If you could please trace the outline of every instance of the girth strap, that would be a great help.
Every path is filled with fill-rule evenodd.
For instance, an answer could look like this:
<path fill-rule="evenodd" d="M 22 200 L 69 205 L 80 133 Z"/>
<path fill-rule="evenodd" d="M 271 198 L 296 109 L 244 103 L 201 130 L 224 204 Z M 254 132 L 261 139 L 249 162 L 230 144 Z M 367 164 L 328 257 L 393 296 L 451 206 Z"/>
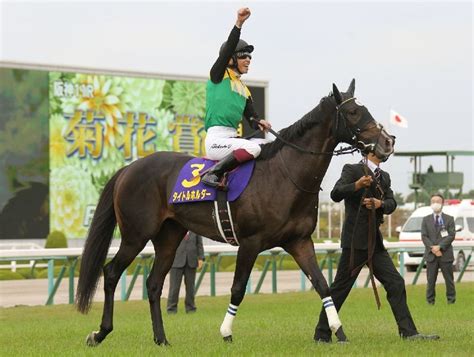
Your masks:
<path fill-rule="evenodd" d="M 217 190 L 217 199 L 214 203 L 215 215 L 215 221 L 219 232 L 222 238 L 228 243 L 234 246 L 239 246 L 239 242 L 235 233 L 229 202 L 227 200 L 227 191 Z"/>

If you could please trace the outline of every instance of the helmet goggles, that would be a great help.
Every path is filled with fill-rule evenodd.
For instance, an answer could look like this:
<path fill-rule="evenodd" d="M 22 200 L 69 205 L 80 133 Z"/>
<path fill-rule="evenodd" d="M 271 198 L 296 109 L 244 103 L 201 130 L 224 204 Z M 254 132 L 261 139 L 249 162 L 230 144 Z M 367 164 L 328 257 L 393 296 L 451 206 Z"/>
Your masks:
<path fill-rule="evenodd" d="M 250 52 L 244 51 L 239 51 L 241 52 L 236 52 L 235 54 L 238 60 L 239 59 L 245 59 L 247 58 L 252 59 L 252 56 Z"/>

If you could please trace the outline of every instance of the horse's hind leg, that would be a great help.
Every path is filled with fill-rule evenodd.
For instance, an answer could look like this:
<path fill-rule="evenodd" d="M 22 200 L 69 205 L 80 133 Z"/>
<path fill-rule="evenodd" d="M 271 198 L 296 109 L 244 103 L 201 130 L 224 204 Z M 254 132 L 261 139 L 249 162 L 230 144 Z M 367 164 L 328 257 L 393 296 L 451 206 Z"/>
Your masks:
<path fill-rule="evenodd" d="M 127 242 L 126 244 L 123 238 L 120 247 L 114 258 L 103 267 L 104 277 L 104 290 L 105 296 L 102 319 L 99 331 L 94 331 L 87 336 L 86 343 L 90 346 L 95 346 L 102 342 L 113 329 L 113 317 L 114 295 L 117 284 L 121 276 L 124 271 L 143 248 L 145 247 L 146 241 L 131 244 Z"/>
<path fill-rule="evenodd" d="M 178 247 L 187 230 L 177 223 L 173 221 L 167 220 L 164 223 L 158 235 L 152 241 L 155 248 L 155 257 L 153 267 L 146 283 L 147 287 L 155 343 L 159 345 L 167 345 L 169 344 L 166 338 L 163 324 L 160 300 L 166 275 L 169 271 L 171 267 Z"/>
<path fill-rule="evenodd" d="M 232 342 L 232 327 L 233 321 L 237 313 L 237 310 L 244 297 L 247 284 L 251 271 L 259 252 L 259 248 L 248 243 L 245 245 L 241 245 L 238 251 L 236 265 L 236 269 L 234 274 L 234 278 L 231 290 L 231 303 L 230 303 L 223 321 L 220 328 L 220 332 L 225 342 Z"/>
<path fill-rule="evenodd" d="M 289 254 L 291 254 L 302 270 L 309 279 L 315 289 L 322 299 L 324 308 L 325 309 L 331 331 L 335 334 L 339 342 L 346 342 L 347 338 L 344 333 L 337 311 L 330 295 L 330 291 L 326 280 L 317 264 L 313 243 L 310 237 L 300 239 L 296 239 L 291 241 L 283 247 Z"/>

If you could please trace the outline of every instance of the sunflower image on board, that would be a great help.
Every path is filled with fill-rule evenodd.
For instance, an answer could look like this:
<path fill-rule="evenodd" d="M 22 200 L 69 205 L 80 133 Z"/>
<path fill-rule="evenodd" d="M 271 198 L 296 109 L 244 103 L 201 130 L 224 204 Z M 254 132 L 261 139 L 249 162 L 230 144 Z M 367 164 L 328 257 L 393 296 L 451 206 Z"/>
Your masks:
<path fill-rule="evenodd" d="M 159 151 L 179 151 L 198 156 L 204 153 L 204 133 L 203 119 L 205 108 L 205 84 L 198 82 L 68 73 L 58 72 L 50 72 L 49 78 L 50 124 L 50 164 L 51 188 L 50 193 L 51 215 L 51 230 L 59 230 L 65 233 L 68 238 L 85 238 L 101 191 L 105 184 L 118 169 L 138 159 Z"/>

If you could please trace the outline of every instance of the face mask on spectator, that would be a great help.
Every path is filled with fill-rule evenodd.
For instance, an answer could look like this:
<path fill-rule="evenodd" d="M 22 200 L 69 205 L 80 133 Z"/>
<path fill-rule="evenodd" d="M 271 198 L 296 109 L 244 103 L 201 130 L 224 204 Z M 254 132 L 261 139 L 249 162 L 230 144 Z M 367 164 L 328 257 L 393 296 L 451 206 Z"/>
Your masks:
<path fill-rule="evenodd" d="M 432 202 L 431 207 L 434 213 L 440 213 L 442 208 L 442 204 L 438 203 L 433 203 Z"/>

